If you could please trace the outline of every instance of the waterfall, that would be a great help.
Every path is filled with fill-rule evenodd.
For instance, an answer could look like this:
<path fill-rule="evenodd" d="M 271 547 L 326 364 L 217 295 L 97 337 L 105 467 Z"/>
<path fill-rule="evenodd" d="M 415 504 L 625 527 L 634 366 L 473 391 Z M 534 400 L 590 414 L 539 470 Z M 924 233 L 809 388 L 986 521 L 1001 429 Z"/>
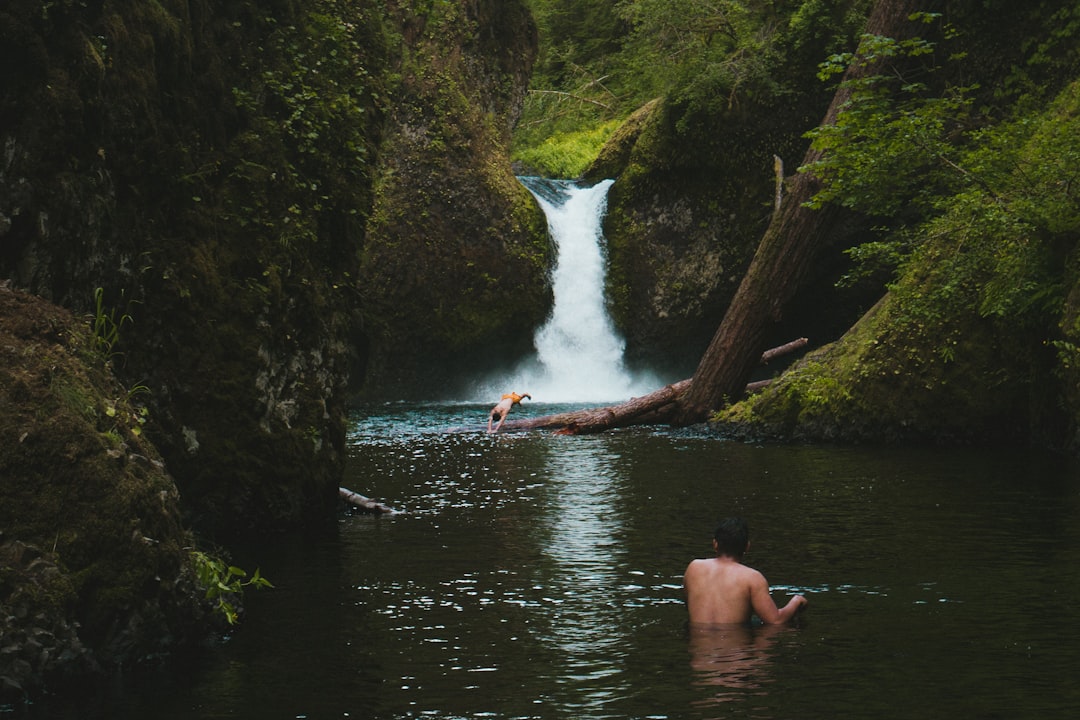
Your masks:
<path fill-rule="evenodd" d="M 530 393 L 535 401 L 560 403 L 621 401 L 656 389 L 653 378 L 634 378 L 623 365 L 624 341 L 616 332 L 605 307 L 604 290 L 606 269 L 601 222 L 606 209 L 607 193 L 613 181 L 607 180 L 590 187 L 580 187 L 569 181 L 522 176 L 521 181 L 537 199 L 547 218 L 550 233 L 557 248 L 557 259 L 553 274 L 554 303 L 550 318 L 534 335 L 535 355 L 505 377 L 486 383 L 485 398 L 496 397 L 511 390 Z"/>

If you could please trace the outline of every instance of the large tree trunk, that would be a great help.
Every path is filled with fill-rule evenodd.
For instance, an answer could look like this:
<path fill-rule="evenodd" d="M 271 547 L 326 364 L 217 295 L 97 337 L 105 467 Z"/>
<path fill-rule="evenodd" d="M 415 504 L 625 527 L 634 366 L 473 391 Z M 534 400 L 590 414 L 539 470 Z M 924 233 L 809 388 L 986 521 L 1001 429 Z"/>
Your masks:
<path fill-rule="evenodd" d="M 820 188 L 818 180 L 809 173 L 799 173 L 791 179 L 788 194 L 775 214 L 735 295 L 712 341 L 701 359 L 690 384 L 680 400 L 676 424 L 689 424 L 705 420 L 710 412 L 739 397 L 765 345 L 769 328 L 781 319 L 786 306 L 800 289 L 810 273 L 818 251 L 828 244 L 830 234 L 845 211 L 831 203 L 819 210 L 812 210 L 804 205 Z M 914 0 L 879 0 L 867 22 L 866 33 L 902 38 L 908 36 L 909 17 L 916 7 Z M 850 97 L 850 90 L 843 84 L 835 94 L 821 125 L 834 124 L 840 110 Z M 855 64 L 847 70 L 845 80 L 876 74 L 881 67 Z M 820 151 L 810 148 L 803 159 L 804 166 L 821 159 Z"/>

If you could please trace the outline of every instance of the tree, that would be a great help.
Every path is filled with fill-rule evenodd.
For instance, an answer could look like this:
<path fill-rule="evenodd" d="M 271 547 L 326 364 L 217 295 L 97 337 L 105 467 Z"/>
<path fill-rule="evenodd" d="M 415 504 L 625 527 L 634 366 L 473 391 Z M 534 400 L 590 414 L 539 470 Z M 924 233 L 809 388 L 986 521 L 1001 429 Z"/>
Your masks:
<path fill-rule="evenodd" d="M 820 180 L 810 172 L 795 175 L 790 182 L 788 195 L 769 225 L 750 265 L 713 339 L 699 363 L 690 385 L 680 400 L 675 422 L 687 424 L 704 420 L 709 412 L 740 395 L 763 349 L 769 324 L 780 321 L 787 304 L 799 290 L 808 275 L 818 251 L 829 242 L 829 235 L 845 211 L 832 203 L 815 210 L 808 205 L 820 187 Z M 909 35 L 915 4 L 912 0 L 880 0 L 867 22 L 867 35 L 901 38 Z M 841 83 L 821 125 L 834 125 L 842 108 L 850 101 L 850 83 Z M 847 70 L 847 80 L 878 72 L 881 60 L 853 63 Z M 811 147 L 803 160 L 804 168 L 821 160 L 821 151 Z"/>
<path fill-rule="evenodd" d="M 848 212 L 840 206 L 831 203 L 814 210 L 810 203 L 820 188 L 820 179 L 807 171 L 790 178 L 787 196 L 774 216 L 722 321 L 692 378 L 616 407 L 564 415 L 555 424 L 541 424 L 538 419 L 530 426 L 563 427 L 569 432 L 596 432 L 616 426 L 646 422 L 685 425 L 705 421 L 711 412 L 743 394 L 750 374 L 761 359 L 770 325 L 781 320 L 787 305 L 808 278 L 819 250 L 828 244 L 832 232 Z M 909 37 L 913 25 L 910 20 L 916 9 L 914 0 L 878 0 L 867 22 L 866 33 L 870 36 Z M 851 97 L 851 81 L 880 71 L 889 58 L 871 57 L 852 62 L 821 123 L 832 126 Z M 801 164 L 806 168 L 820 161 L 823 151 L 810 147 Z M 519 421 L 510 427 L 524 427 Z"/>

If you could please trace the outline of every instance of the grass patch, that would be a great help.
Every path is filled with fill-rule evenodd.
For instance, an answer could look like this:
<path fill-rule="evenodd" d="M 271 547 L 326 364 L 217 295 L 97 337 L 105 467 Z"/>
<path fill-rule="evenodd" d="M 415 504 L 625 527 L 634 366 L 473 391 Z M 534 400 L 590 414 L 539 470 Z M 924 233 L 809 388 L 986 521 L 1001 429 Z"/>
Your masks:
<path fill-rule="evenodd" d="M 515 151 L 512 159 L 523 164 L 535 172 L 549 177 L 564 178 L 576 178 L 582 175 L 599 154 L 604 145 L 621 123 L 616 119 L 588 129 L 552 135 L 538 145 L 523 148 Z"/>

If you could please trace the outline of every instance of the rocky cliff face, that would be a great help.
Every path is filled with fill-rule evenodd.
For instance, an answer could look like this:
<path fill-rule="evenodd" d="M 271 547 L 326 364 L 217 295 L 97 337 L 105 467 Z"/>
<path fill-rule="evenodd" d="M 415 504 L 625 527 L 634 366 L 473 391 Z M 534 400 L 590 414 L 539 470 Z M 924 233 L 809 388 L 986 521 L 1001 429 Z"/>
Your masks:
<path fill-rule="evenodd" d="M 407 50 L 396 69 L 399 76 L 374 172 L 376 197 L 361 256 L 359 287 L 369 362 L 360 392 L 367 397 L 431 397 L 447 390 L 447 384 L 463 373 L 479 374 L 530 350 L 533 330 L 547 316 L 552 302 L 548 273 L 554 258 L 543 215 L 527 191 L 513 178 L 507 158 L 512 126 L 522 101 L 537 48 L 537 31 L 523 5 L 495 0 L 471 0 L 467 2 L 438 4 L 423 14 L 401 3 L 392 19 L 402 30 Z"/>
<path fill-rule="evenodd" d="M 204 613 L 187 552 L 194 540 L 182 524 L 178 491 L 159 454 L 142 433 L 144 415 L 128 390 L 115 382 L 108 371 L 105 349 L 81 318 L 36 297 L 12 290 L 0 285 L 0 571 L 0 703 L 18 699 L 52 681 L 71 678 L 168 651 L 195 636 Z"/>
<path fill-rule="evenodd" d="M 803 132 L 819 123 L 830 98 L 823 87 L 808 80 L 790 92 L 779 95 L 764 87 L 716 88 L 716 92 L 731 97 L 731 103 L 715 102 L 707 110 L 674 94 L 652 101 L 628 119 L 608 143 L 586 175 L 587 179 L 618 178 L 610 193 L 604 228 L 609 252 L 608 298 L 613 318 L 626 339 L 628 360 L 655 368 L 692 374 L 737 288 L 773 212 L 777 196 L 776 178 L 793 176 L 807 148 Z M 791 327 L 778 329 L 777 344 L 805 335 L 836 337 L 858 314 L 839 306 L 859 299 L 838 296 L 832 287 L 835 269 L 825 262 L 809 293 L 821 295 L 816 304 L 832 306 L 833 313 L 795 317 Z M 852 239 L 837 238 L 838 247 Z"/>
<path fill-rule="evenodd" d="M 527 336 L 529 324 L 546 312 L 548 247 L 541 212 L 510 174 L 505 148 L 536 50 L 535 30 L 522 4 L 513 0 L 460 0 L 427 4 L 332 0 L 215 3 L 208 0 L 105 0 L 101 2 L 13 0 L 0 6 L 0 62 L 11 71 L 0 92 L 0 279 L 29 295 L 4 290 L 0 327 L 18 339 L 0 342 L 4 358 L 0 386 L 0 553 L 10 560 L 0 581 L 0 615 L 20 621 L 2 630 L 5 644 L 50 632 L 67 659 L 127 658 L 166 647 L 199 611 L 184 583 L 186 526 L 218 536 L 297 524 L 332 510 L 344 461 L 347 400 L 354 389 L 416 379 L 417 357 L 480 354 L 485 342 Z M 86 360 L 67 339 L 93 323 L 108 357 Z M 39 678 L 46 653 L 19 658 L 20 678 Z M 47 300 L 37 312 L 45 327 L 21 325 L 24 313 Z M 47 625 L 21 623 L 39 608 Z M 145 643 L 156 632 L 162 648 Z"/>
<path fill-rule="evenodd" d="M 688 151 L 689 138 L 678 136 L 669 100 L 651 102 L 626 124 L 588 173 L 590 177 L 618 177 L 610 193 L 604 227 L 609 253 L 608 295 L 614 320 L 626 338 L 629 359 L 653 366 L 672 364 L 688 375 L 704 350 L 742 276 L 770 213 L 772 155 L 767 140 L 749 138 L 749 131 L 720 123 L 701 129 L 700 144 Z"/>
<path fill-rule="evenodd" d="M 480 355 L 486 342 L 519 341 L 546 311 L 548 247 L 540 211 L 513 179 L 504 151 L 536 50 L 535 29 L 521 3 L 480 0 L 430 4 L 310 0 L 300 3 L 213 3 L 191 0 L 38 3 L 15 0 L 0 10 L 5 66 L 26 68 L 0 94 L 0 131 L 5 149 L 0 180 L 0 277 L 76 311 L 90 310 L 98 287 L 106 310 L 126 319 L 117 339 L 117 371 L 124 383 L 148 388 L 149 428 L 200 527 L 215 531 L 276 527 L 325 512 L 334 499 L 344 457 L 344 421 L 350 388 L 376 388 L 420 378 L 418 357 Z"/>

